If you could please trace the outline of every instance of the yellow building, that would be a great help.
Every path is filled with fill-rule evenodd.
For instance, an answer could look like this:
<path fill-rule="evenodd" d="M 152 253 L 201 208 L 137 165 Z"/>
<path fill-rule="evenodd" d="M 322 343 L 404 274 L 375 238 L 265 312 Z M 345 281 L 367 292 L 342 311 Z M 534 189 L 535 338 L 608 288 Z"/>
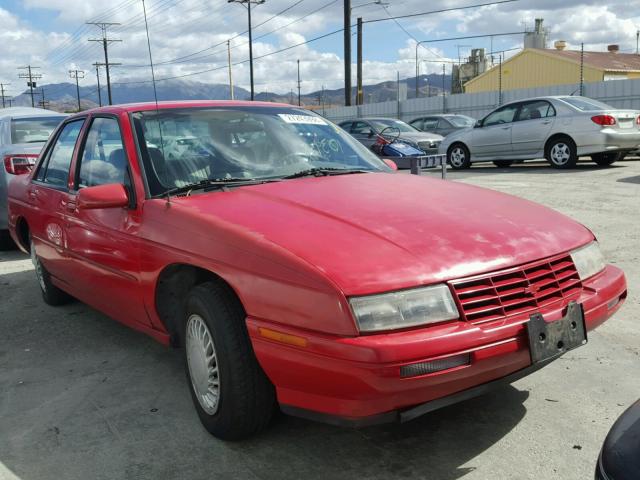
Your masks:
<path fill-rule="evenodd" d="M 564 50 L 564 42 L 556 42 L 556 49 L 540 49 L 528 48 L 510 58 L 502 63 L 502 77 L 501 82 L 503 91 L 566 84 L 580 84 L 580 60 L 581 52 L 573 50 Z M 617 53 L 617 46 L 611 45 L 608 52 L 584 52 L 584 83 L 608 80 L 640 78 L 640 55 L 633 54 Z M 465 83 L 464 88 L 466 93 L 473 93 L 499 90 L 500 77 L 499 66 L 493 68 Z"/>

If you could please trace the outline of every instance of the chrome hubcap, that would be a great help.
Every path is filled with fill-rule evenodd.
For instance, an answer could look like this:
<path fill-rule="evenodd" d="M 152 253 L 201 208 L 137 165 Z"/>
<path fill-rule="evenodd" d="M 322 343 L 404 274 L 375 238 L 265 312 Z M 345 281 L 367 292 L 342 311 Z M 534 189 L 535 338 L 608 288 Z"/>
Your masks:
<path fill-rule="evenodd" d="M 210 332 L 202 317 L 196 314 L 192 314 L 187 321 L 185 345 L 189 374 L 194 391 L 200 405 L 207 414 L 212 415 L 216 413 L 218 409 L 220 394 L 220 384 L 217 360 L 215 348 Z"/>
<path fill-rule="evenodd" d="M 555 164 L 560 165 L 564 165 L 569 161 L 570 157 L 570 150 L 569 146 L 563 143 L 556 143 L 552 148 L 550 154 L 551 159 Z"/>
<path fill-rule="evenodd" d="M 465 161 L 465 153 L 463 149 L 459 147 L 457 147 L 452 150 L 450 157 L 450 162 L 453 166 L 457 166 L 458 167 L 463 165 Z"/>
<path fill-rule="evenodd" d="M 46 293 L 46 284 L 45 284 L 41 265 L 39 260 L 37 257 L 33 243 L 30 246 L 30 252 L 31 260 L 34 266 L 36 275 L 41 288 Z"/>

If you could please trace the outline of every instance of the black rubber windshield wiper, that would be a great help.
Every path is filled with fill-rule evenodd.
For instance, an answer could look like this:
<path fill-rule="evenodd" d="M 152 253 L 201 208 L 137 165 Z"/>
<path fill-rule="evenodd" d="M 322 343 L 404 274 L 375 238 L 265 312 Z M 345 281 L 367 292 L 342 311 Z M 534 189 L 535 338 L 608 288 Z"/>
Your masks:
<path fill-rule="evenodd" d="M 285 179 L 292 179 L 304 177 L 309 176 L 329 176 L 349 174 L 364 173 L 369 173 L 371 170 L 337 168 L 331 167 L 325 168 L 315 167 L 297 172 L 280 178 Z"/>
<path fill-rule="evenodd" d="M 172 188 L 160 194 L 155 195 L 151 198 L 156 198 L 169 197 L 174 195 L 178 195 L 182 193 L 189 193 L 195 190 L 202 190 L 206 191 L 231 187 L 247 185 L 254 185 L 273 182 L 279 180 L 267 179 L 243 178 L 218 178 L 216 179 L 207 179 L 178 187 Z"/>

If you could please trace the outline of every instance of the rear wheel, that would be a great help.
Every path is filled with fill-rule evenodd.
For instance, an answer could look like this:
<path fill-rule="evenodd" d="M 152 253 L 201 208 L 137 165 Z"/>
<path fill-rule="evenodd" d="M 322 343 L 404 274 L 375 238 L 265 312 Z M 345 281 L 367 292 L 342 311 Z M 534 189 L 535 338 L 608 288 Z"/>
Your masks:
<path fill-rule="evenodd" d="M 625 156 L 619 152 L 606 152 L 602 153 L 591 155 L 591 159 L 599 166 L 608 166 L 612 164 L 617 161 L 621 160 Z"/>
<path fill-rule="evenodd" d="M 452 168 L 457 170 L 470 168 L 471 164 L 470 157 L 470 153 L 467 147 L 462 144 L 458 143 L 452 145 L 449 149 L 447 153 L 447 159 Z"/>
<path fill-rule="evenodd" d="M 275 408 L 275 394 L 273 386 L 259 365 L 252 348 L 246 327 L 244 310 L 239 301 L 228 287 L 211 282 L 195 286 L 188 296 L 183 335 L 186 373 L 192 398 L 199 417 L 203 425 L 212 435 L 225 440 L 238 440 L 249 437 L 261 431 L 268 425 Z"/>
<path fill-rule="evenodd" d="M 493 162 L 496 167 L 503 168 L 510 167 L 513 163 L 513 161 L 509 160 L 495 160 L 497 161 L 493 161 Z"/>
<path fill-rule="evenodd" d="M 548 142 L 545 154 L 547 160 L 553 168 L 566 169 L 575 167 L 577 160 L 577 150 L 574 142 L 568 137 L 558 137 Z"/>
<path fill-rule="evenodd" d="M 50 274 L 42 264 L 40 258 L 37 256 L 35 246 L 32 240 L 30 242 L 30 254 L 42 295 L 43 299 L 48 305 L 55 306 L 66 304 L 73 300 L 71 296 L 54 285 L 51 281 Z"/>

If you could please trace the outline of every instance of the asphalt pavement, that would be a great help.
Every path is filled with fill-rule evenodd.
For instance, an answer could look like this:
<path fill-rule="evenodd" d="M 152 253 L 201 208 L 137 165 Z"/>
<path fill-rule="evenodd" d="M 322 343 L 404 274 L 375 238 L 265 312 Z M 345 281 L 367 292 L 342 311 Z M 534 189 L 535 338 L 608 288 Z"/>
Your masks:
<path fill-rule="evenodd" d="M 543 164 L 527 163 L 500 170 L 492 165 L 449 174 L 449 180 L 487 187 L 543 203 L 584 223 L 595 233 L 608 260 L 625 270 L 630 287 L 626 304 L 616 316 L 589 335 L 589 344 L 569 353 L 542 370 L 503 389 L 426 415 L 410 423 L 354 430 L 334 427 L 281 415 L 265 434 L 245 442 L 226 443 L 209 436 L 200 424 L 190 399 L 179 351 L 169 350 L 78 302 L 54 309 L 42 303 L 30 259 L 16 251 L 0 253 L 0 479 L 301 479 L 459 479 L 592 479 L 596 458 L 605 435 L 616 417 L 640 395 L 640 160 L 630 160 L 603 169 L 586 162 L 570 172 L 553 170 Z"/>

